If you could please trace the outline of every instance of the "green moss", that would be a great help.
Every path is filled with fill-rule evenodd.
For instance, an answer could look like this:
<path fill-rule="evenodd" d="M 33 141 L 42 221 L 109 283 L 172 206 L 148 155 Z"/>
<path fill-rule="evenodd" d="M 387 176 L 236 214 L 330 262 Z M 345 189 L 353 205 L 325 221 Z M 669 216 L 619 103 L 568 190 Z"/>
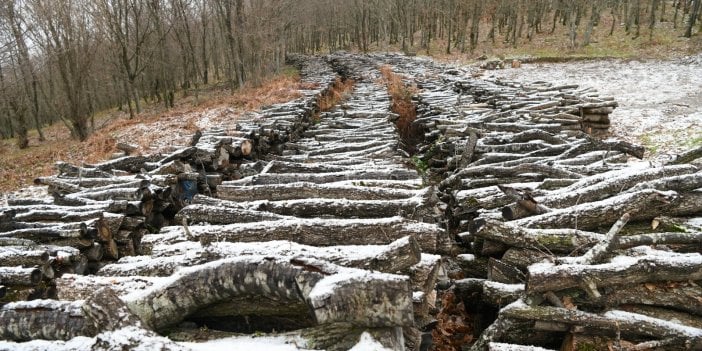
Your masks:
<path fill-rule="evenodd" d="M 702 137 L 697 137 L 688 141 L 688 145 L 692 147 L 694 147 L 702 145 Z"/>
<path fill-rule="evenodd" d="M 425 175 L 429 167 L 429 166 L 423 159 L 416 155 L 411 157 L 411 161 L 417 171 L 423 176 Z"/>

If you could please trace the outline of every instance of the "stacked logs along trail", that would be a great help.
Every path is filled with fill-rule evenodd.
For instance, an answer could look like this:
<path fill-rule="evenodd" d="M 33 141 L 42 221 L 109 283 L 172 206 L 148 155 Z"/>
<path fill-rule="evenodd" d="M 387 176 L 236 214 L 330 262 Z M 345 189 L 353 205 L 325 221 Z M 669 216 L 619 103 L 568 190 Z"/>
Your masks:
<path fill-rule="evenodd" d="M 616 104 L 612 99 L 575 86 L 555 86 L 542 82 L 528 84 L 472 78 L 471 72 L 398 56 L 382 57 L 400 73 L 413 78 L 421 90 L 417 95 L 417 124 L 424 128 L 425 143 L 415 158 L 428 168 L 426 177 L 437 182 L 449 230 L 461 244 L 463 253 L 447 261 L 451 288 L 447 293 L 466 306 L 457 317 L 468 315 L 473 336 L 461 339 L 472 343 L 471 350 L 528 350 L 530 344 L 549 349 L 576 350 L 584 349 L 673 350 L 702 348 L 702 254 L 702 229 L 687 218 L 702 215 L 702 171 L 689 163 L 700 156 L 700 149 L 691 150 L 665 165 L 628 161 L 644 157 L 643 147 L 614 139 L 597 138 L 603 125 L 593 122 L 597 113 L 601 122 Z M 459 338 L 438 336 L 447 345 Z"/>
<path fill-rule="evenodd" d="M 228 333 L 291 332 L 309 348 L 343 350 L 353 347 L 365 331 L 389 349 L 419 349 L 423 330 L 430 329 L 442 254 L 450 253 L 453 245 L 446 231 L 436 225 L 442 214 L 433 187 L 423 187 L 421 178 L 399 153 L 388 95 L 372 60 L 340 54 L 328 57 L 329 65 L 316 58 L 292 57 L 302 68 L 303 78 L 319 86 L 299 100 L 267 109 L 256 119 L 239 122 L 236 134 L 211 129 L 193 137 L 193 144 L 166 156 L 130 156 L 98 165 L 77 167 L 61 165 L 62 174 L 39 180 L 49 186 L 54 198 L 45 204 L 17 204 L 3 210 L 3 223 L 9 224 L 7 238 L 29 240 L 2 250 L 45 250 L 60 238 L 62 245 L 78 247 L 74 255 L 87 258 L 89 269 L 64 272 L 43 283 L 52 287 L 52 300 L 18 301 L 0 306 L 0 339 L 19 341 L 38 339 L 58 340 L 52 348 L 81 349 L 59 341 L 79 336 L 94 337 L 89 344 L 129 349 L 143 343 L 169 349 L 185 348 L 155 334 L 167 331 L 173 340 L 219 337 Z M 63 223 L 69 219 L 87 228 L 78 238 L 86 243 L 67 242 L 61 235 L 20 235 L 18 224 L 34 205 L 62 213 L 51 220 Z M 355 88 L 334 110 L 319 112 L 315 104 L 336 79 L 331 67 L 356 81 Z M 116 253 L 92 258 L 85 257 L 93 247 L 108 248 L 111 239 L 117 247 Z M 17 263 L 31 271 L 44 263 Z M 110 236 L 101 236 L 102 222 L 107 221 Z M 131 239 L 131 251 L 124 251 L 121 239 Z M 218 331 L 204 337 L 200 327 Z M 70 224 L 54 224 L 56 231 Z M 33 216 L 32 225 L 44 218 Z"/>
<path fill-rule="evenodd" d="M 697 349 L 701 347 L 702 254 L 700 228 L 685 218 L 702 214 L 702 173 L 690 162 L 701 156 L 702 149 L 693 150 L 662 166 L 629 160 L 643 157 L 643 147 L 614 139 L 601 139 L 617 102 L 588 89 L 537 82 L 530 84 L 474 79 L 470 71 L 439 65 L 429 60 L 402 56 L 333 54 L 325 58 L 292 56 L 309 88 L 299 100 L 268 107 L 253 117 L 196 133 L 191 143 L 167 155 L 138 156 L 125 143 L 122 157 L 95 165 L 57 164 L 59 175 L 36 180 L 49 188 L 50 199 L 10 199 L 8 207 L 0 208 L 0 340 L 0 348 L 76 350 L 141 349 L 188 350 L 184 340 L 218 339 L 238 334 L 276 333 L 307 349 L 347 350 L 369 336 L 390 350 L 428 350 L 432 340 L 437 350 L 629 349 Z M 417 119 L 413 122 L 424 143 L 415 147 L 399 137 L 391 121 L 397 121 L 378 68 L 385 64 L 416 87 Z M 356 81 L 352 92 L 338 92 L 338 75 Z M 319 102 L 342 96 L 330 111 L 320 111 Z M 407 158 L 408 145 L 419 152 Z"/>

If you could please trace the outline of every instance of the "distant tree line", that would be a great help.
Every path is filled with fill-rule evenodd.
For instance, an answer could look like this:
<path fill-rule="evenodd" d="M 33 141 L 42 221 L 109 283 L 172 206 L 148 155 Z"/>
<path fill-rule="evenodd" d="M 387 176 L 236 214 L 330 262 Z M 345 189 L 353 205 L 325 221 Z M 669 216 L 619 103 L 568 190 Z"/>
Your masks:
<path fill-rule="evenodd" d="M 293 19 L 287 15 L 295 1 L 289 0 L 4 0 L 0 2 L 0 138 L 16 137 L 18 147 L 27 147 L 29 129 L 36 129 L 43 140 L 42 126 L 62 120 L 76 139 L 84 140 L 94 128 L 95 112 L 117 106 L 128 112 L 131 118 L 141 112 L 143 101 L 158 101 L 169 107 L 173 106 L 176 93 L 194 91 L 205 85 L 221 83 L 234 90 L 246 82 L 255 82 L 270 72 L 275 72 L 285 63 L 285 31 Z"/>
<path fill-rule="evenodd" d="M 698 20 L 702 31 L 702 0 L 356 0 L 341 1 L 333 0 L 313 0 L 299 2 L 305 16 L 315 20 L 299 22 L 293 27 L 288 46 L 295 51 L 310 52 L 353 48 L 368 52 L 371 48 L 400 47 L 405 51 L 428 50 L 433 42 L 439 40 L 448 54 L 457 50 L 462 53 L 473 52 L 480 42 L 495 43 L 498 39 L 513 46 L 530 41 L 537 34 L 553 34 L 559 26 L 566 28 L 569 34 L 568 39 L 571 47 L 588 46 L 592 38 L 593 30 L 605 16 L 609 17 L 609 35 L 621 27 L 635 39 L 644 33 L 651 36 L 657 24 L 663 22 L 672 23 L 673 28 L 680 28 L 680 34 L 690 38 Z"/>
<path fill-rule="evenodd" d="M 611 18 L 610 34 L 623 24 L 624 30 L 633 37 L 652 33 L 658 22 L 669 22 L 688 38 L 695 30 L 697 21 L 702 24 L 702 0 L 335 0 L 5 0 L 0 2 L 0 138 L 16 137 L 19 148 L 28 146 L 28 130 L 35 128 L 41 141 L 43 126 L 59 121 L 65 123 L 74 138 L 84 141 L 95 127 L 95 112 L 114 107 L 122 108 L 132 118 L 141 112 L 143 101 L 156 102 L 172 107 L 177 94 L 195 93 L 204 86 L 220 83 L 233 91 L 247 82 L 254 83 L 283 67 L 286 52 L 315 52 L 354 49 L 365 51 L 395 47 L 410 52 L 429 48 L 438 41 L 446 52 L 474 52 L 480 43 L 494 43 L 499 40 L 515 46 L 530 40 L 538 33 L 553 33 L 558 26 L 567 28 L 571 47 L 588 45 L 594 28 L 605 15 Z"/>

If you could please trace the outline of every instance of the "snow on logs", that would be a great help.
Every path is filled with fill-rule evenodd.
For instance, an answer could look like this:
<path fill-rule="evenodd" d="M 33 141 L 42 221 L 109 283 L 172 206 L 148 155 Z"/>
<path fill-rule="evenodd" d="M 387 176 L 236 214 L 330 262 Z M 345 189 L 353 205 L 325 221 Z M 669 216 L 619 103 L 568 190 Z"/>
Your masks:
<path fill-rule="evenodd" d="M 333 73 L 314 59 L 301 62 L 304 79 L 313 78 L 300 100 L 263 109 L 261 118 L 238 122 L 236 128 L 210 129 L 196 133 L 190 144 L 167 155 L 140 156 L 127 146 L 129 155 L 96 165 L 59 165 L 60 176 L 38 178 L 37 183 L 48 185 L 53 201 L 16 202 L 2 216 L 13 222 L 5 228 L 8 238 L 46 245 L 80 243 L 79 256 L 89 259 L 90 269 L 43 279 L 39 268 L 24 267 L 0 282 L 4 286 L 19 279 L 33 281 L 32 273 L 53 287 L 54 303 L 47 303 L 47 320 L 77 319 L 73 329 L 62 332 L 41 329 L 25 305 L 7 304 L 0 314 L 12 321 L 0 331 L 8 339 L 21 341 L 39 337 L 62 340 L 75 336 L 94 337 L 88 342 L 123 344 L 132 340 L 111 340 L 128 331 L 150 342 L 178 349 L 144 328 L 162 331 L 185 323 L 227 327 L 239 323 L 238 329 L 259 325 L 277 330 L 294 330 L 316 348 L 339 350 L 352 348 L 364 330 L 370 330 L 385 346 L 417 348 L 420 328 L 429 324 L 443 258 L 429 253 L 449 253 L 454 245 L 447 232 L 434 224 L 439 214 L 434 187 L 421 188 L 421 178 L 397 156 L 397 140 L 389 116 L 389 99 L 384 87 L 368 77 L 379 76 L 372 66 L 362 67 L 364 80 L 344 104 L 344 109 L 325 113 L 315 125 L 310 118 L 319 113 L 318 96 L 333 83 Z M 134 316 L 134 322 L 115 324 L 110 315 Z M 116 297 L 114 310 L 92 302 Z M 53 221 L 51 226 L 35 226 L 31 220 Z M 77 223 L 55 224 L 69 219 Z M 266 161 L 253 161 L 265 154 Z"/>
<path fill-rule="evenodd" d="M 310 124 L 310 118 L 318 111 L 317 96 L 334 84 L 335 74 L 320 58 L 301 64 L 309 87 L 302 91 L 303 98 L 291 102 L 265 107 L 259 117 L 225 128 L 213 128 L 197 132 L 190 145 L 186 145 L 168 154 L 139 155 L 133 145 L 119 145 L 126 155 L 96 164 L 73 165 L 63 162 L 56 162 L 57 175 L 37 178 L 35 184 L 47 186 L 49 198 L 9 198 L 7 207 L 0 208 L 0 279 L 4 293 L 1 302 L 57 296 L 53 279 L 65 273 L 87 274 L 96 272 L 104 265 L 124 257 L 142 254 L 142 237 L 164 226 L 174 224 L 174 215 L 199 193 L 211 195 L 216 194 L 217 186 L 224 181 L 240 178 L 258 168 L 255 157 L 273 151 L 274 146 L 290 141 Z M 283 216 L 261 218 L 260 214 L 258 219 L 277 219 Z"/>
<path fill-rule="evenodd" d="M 606 349 L 615 343 L 631 349 L 702 349 L 701 309 L 702 257 L 700 250 L 702 228 L 679 217 L 702 215 L 702 171 L 688 163 L 700 157 L 699 150 L 692 150 L 667 165 L 627 164 L 628 157 L 643 158 L 644 148 L 620 140 L 598 138 L 609 125 L 609 115 L 617 102 L 576 86 L 553 86 L 543 82 L 525 84 L 505 81 L 472 79 L 467 71 L 426 63 L 419 73 L 417 59 L 388 55 L 378 58 L 393 66 L 394 71 L 412 77 L 421 90 L 417 94 L 417 125 L 423 130 L 425 139 L 415 157 L 427 170 L 427 177 L 439 183 L 437 195 L 445 205 L 448 230 L 461 242 L 464 251 L 453 260 L 448 276 L 454 279 L 451 291 L 476 313 L 484 313 L 493 323 L 486 328 L 475 325 L 473 350 Z"/>

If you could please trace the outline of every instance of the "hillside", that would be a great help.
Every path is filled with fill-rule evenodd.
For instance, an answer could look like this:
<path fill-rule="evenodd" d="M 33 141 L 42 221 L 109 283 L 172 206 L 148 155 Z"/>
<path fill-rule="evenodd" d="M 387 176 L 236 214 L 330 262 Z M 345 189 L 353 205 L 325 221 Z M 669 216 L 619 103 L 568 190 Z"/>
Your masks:
<path fill-rule="evenodd" d="M 161 104 L 150 104 L 145 107 L 145 111 L 136 118 L 130 119 L 126 112 L 113 109 L 100 112 L 96 118 L 96 130 L 84 143 L 70 139 L 70 131 L 61 123 L 57 123 L 45 129 L 46 141 L 40 142 L 36 133 L 30 134 L 30 148 L 19 150 L 14 139 L 0 140 L 0 193 L 7 193 L 33 184 L 33 178 L 50 175 L 55 172 L 54 163 L 59 160 L 75 164 L 94 163 L 107 159 L 117 151 L 116 144 L 121 141 L 139 146 L 138 153 L 149 153 L 170 152 L 175 146 L 185 144 L 197 129 L 204 129 L 216 126 L 228 125 L 247 112 L 252 112 L 264 106 L 291 100 L 300 97 L 297 91 L 300 86 L 299 77 L 295 71 L 289 69 L 284 73 L 267 81 L 258 87 L 247 87 L 233 94 L 221 87 L 214 86 L 199 93 L 197 98 L 191 94 L 180 98 L 175 108 L 167 109 Z"/>

